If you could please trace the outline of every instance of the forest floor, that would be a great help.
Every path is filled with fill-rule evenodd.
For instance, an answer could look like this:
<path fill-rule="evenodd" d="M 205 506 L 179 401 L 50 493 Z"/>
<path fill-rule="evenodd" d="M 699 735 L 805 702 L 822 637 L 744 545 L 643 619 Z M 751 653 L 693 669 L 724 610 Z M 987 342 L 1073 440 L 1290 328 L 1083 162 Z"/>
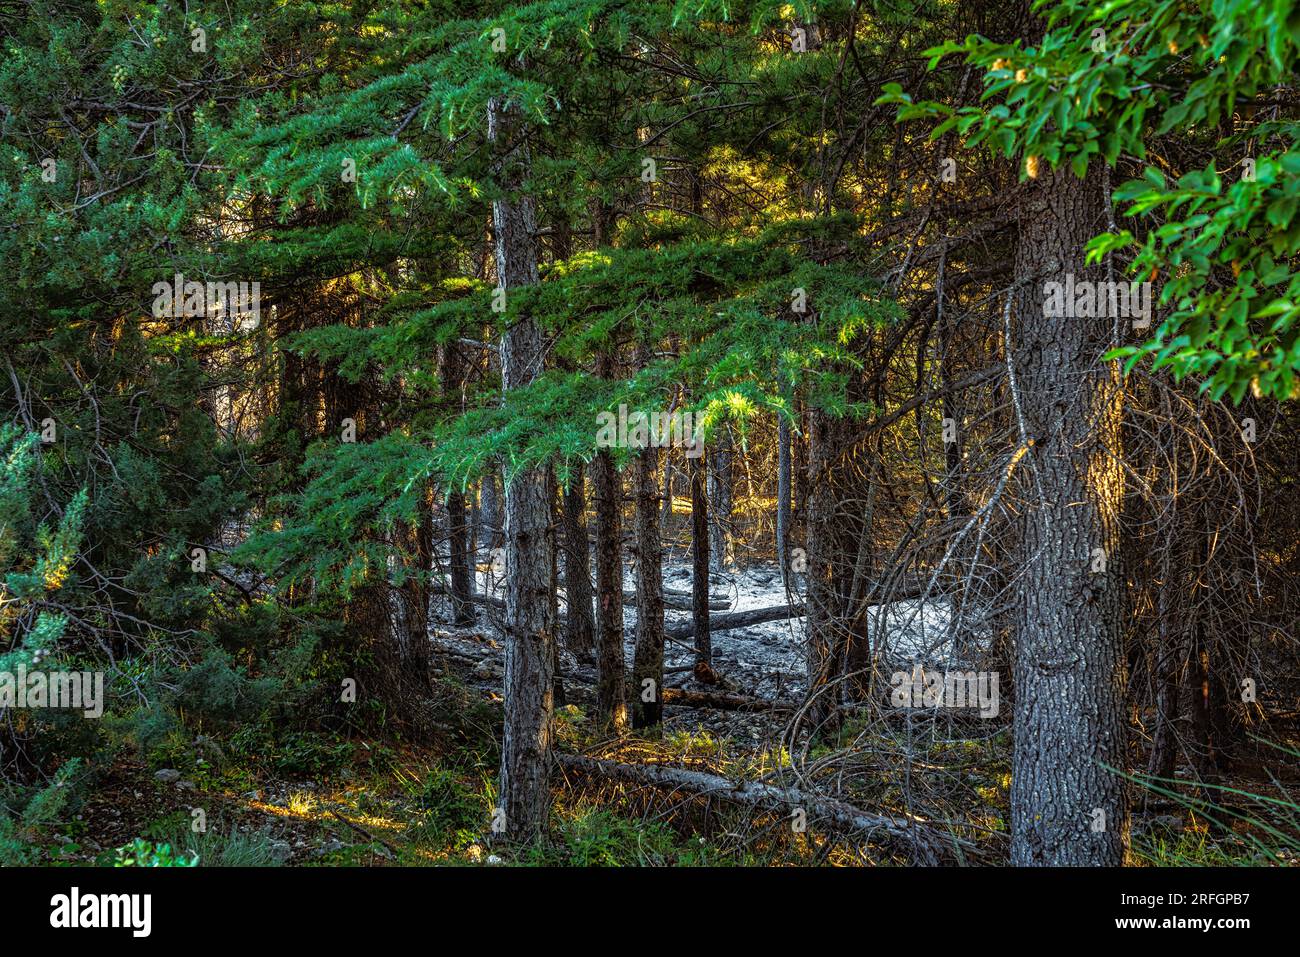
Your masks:
<path fill-rule="evenodd" d="M 712 665 L 730 692 L 759 699 L 786 701 L 802 697 L 806 684 L 803 617 L 794 617 L 714 632 L 712 636 Z M 949 603 L 941 595 L 924 602 L 909 600 L 896 602 L 880 610 L 886 633 L 883 640 L 890 658 L 902 662 L 944 663 L 950 659 L 943 638 L 948 625 Z M 711 574 L 710 593 L 712 599 L 726 599 L 726 608 L 713 608 L 713 616 L 803 602 L 802 581 L 792 581 L 792 593 L 787 593 L 776 564 L 761 563 Z M 483 663 L 471 676 L 486 689 L 498 687 L 503 667 L 503 612 L 498 608 L 480 606 L 478 623 L 462 628 L 439 625 L 433 631 L 435 656 L 440 652 L 480 659 Z M 691 670 L 695 659 L 693 640 L 668 638 L 665 644 L 666 686 L 707 693 L 713 687 L 695 680 Z M 688 562 L 671 559 L 663 563 L 663 587 L 679 595 L 691 592 L 692 576 Z M 561 643 L 561 673 L 581 686 L 595 685 L 594 666 L 581 662 Z M 636 629 L 635 604 L 624 602 L 625 660 L 630 672 Z M 489 594 L 504 600 L 504 588 L 482 570 L 477 581 L 478 594 Z M 665 607 L 665 625 L 690 624 L 691 611 Z M 624 589 L 629 595 L 635 588 L 635 574 L 625 570 Z M 868 633 L 876 641 L 876 626 L 869 624 Z"/>
<path fill-rule="evenodd" d="M 878 863 L 899 860 L 815 836 L 783 834 L 779 817 L 709 804 L 701 817 L 699 804 L 558 773 L 552 844 L 543 850 L 517 853 L 493 845 L 486 825 L 494 803 L 504 646 L 499 609 L 480 605 L 479 621 L 470 627 L 433 627 L 434 666 L 448 699 L 437 704 L 457 730 L 444 741 L 418 743 L 359 729 L 289 732 L 260 725 L 217 736 L 178 734 L 149 756 L 119 756 L 66 827 L 50 835 L 45 853 L 54 863 L 113 863 L 114 849 L 139 838 L 194 850 L 205 864 L 344 866 L 520 864 L 703 864 Z M 667 688 L 758 703 L 751 707 L 707 706 L 667 696 L 663 729 L 609 739 L 592 727 L 595 670 L 564 651 L 561 664 L 567 701 L 557 712 L 557 747 L 564 752 L 754 780 L 789 760 L 788 723 L 803 689 L 802 619 L 786 619 L 714 634 L 713 658 L 722 686 L 695 681 L 690 639 L 665 647 Z M 842 749 L 851 798 L 864 808 L 901 808 L 916 800 L 944 809 L 947 819 L 983 832 L 977 859 L 995 863 L 1005 851 L 1010 747 L 1005 713 L 995 729 L 976 721 L 941 728 L 847 723 L 841 735 L 813 752 L 814 759 Z M 1135 787 L 1134 841 L 1142 863 L 1238 863 L 1255 855 L 1247 840 L 1166 796 L 1149 796 Z M 729 600 L 715 615 L 781 604 L 787 599 L 776 567 L 758 565 L 715 578 L 713 593 Z M 926 652 L 946 624 L 942 599 L 919 611 L 913 603 L 899 603 L 886 640 L 901 659 Z M 1274 756 L 1266 763 L 1246 758 L 1234 767 L 1231 785 L 1274 796 L 1300 779 L 1300 762 Z M 690 568 L 672 560 L 665 563 L 665 587 L 689 592 Z M 629 666 L 636 611 L 625 605 Z M 688 620 L 690 612 L 668 609 L 668 624 Z M 912 767 L 905 788 L 899 764 Z"/>
<path fill-rule="evenodd" d="M 715 633 L 712 637 L 714 670 L 723 678 L 722 690 L 756 699 L 787 701 L 801 697 L 805 683 L 802 618 L 791 618 Z M 498 608 L 480 606 L 478 623 L 461 628 L 439 625 L 433 631 L 434 660 L 451 659 L 445 666 L 455 672 L 456 660 L 477 662 L 463 677 L 489 697 L 498 693 L 504 669 L 503 614 Z M 666 731 L 703 729 L 760 747 L 776 730 L 772 714 L 708 708 L 673 707 L 666 710 Z M 762 566 L 713 577 L 710 595 L 728 598 L 727 612 L 746 611 L 787 603 L 778 568 Z M 665 683 L 668 688 L 702 692 L 716 691 L 720 688 L 696 681 L 692 672 L 695 655 L 691 638 L 665 642 Z M 562 646 L 560 666 L 568 699 L 586 703 L 597 681 L 594 665 L 582 662 Z M 690 592 L 691 569 L 683 562 L 665 562 L 664 588 Z M 635 605 L 624 603 L 626 664 L 630 673 L 636 624 Z M 691 612 L 665 608 L 665 623 L 669 625 L 690 621 Z M 478 593 L 504 595 L 486 573 L 479 574 Z M 629 593 L 636 587 L 633 573 L 625 573 L 624 590 Z"/>

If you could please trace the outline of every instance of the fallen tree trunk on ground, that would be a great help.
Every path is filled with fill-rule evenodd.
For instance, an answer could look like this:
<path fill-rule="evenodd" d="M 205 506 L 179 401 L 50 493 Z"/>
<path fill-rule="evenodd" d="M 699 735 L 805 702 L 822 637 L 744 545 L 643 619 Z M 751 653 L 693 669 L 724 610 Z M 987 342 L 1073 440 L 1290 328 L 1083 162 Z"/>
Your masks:
<path fill-rule="evenodd" d="M 722 691 L 697 691 L 665 686 L 663 690 L 663 703 L 683 707 L 752 712 L 783 711 L 793 711 L 801 707 L 801 702 L 782 699 L 769 699 Z"/>
<path fill-rule="evenodd" d="M 767 622 L 802 617 L 805 613 L 803 604 L 781 605 L 711 616 L 710 625 L 711 632 L 718 632 L 737 629 Z M 665 638 L 676 643 L 694 637 L 694 622 L 689 620 L 678 624 L 665 625 Z M 505 601 L 482 593 L 475 593 L 472 601 L 504 612 Z M 439 595 L 447 594 L 445 589 L 435 583 L 433 593 Z M 561 613 L 558 624 L 563 625 L 567 617 Z"/>
<path fill-rule="evenodd" d="M 710 617 L 710 631 L 715 632 L 731 630 L 774 621 L 803 617 L 806 613 L 804 603 L 785 604 L 718 615 Z M 866 599 L 867 605 L 879 603 L 879 599 L 887 597 L 890 602 L 905 601 L 923 597 L 927 594 L 928 581 L 921 579 L 910 579 L 898 584 L 886 594 L 869 593 Z M 692 621 L 666 626 L 665 631 L 666 638 L 677 640 L 693 637 L 695 629 Z"/>
<path fill-rule="evenodd" d="M 664 606 L 676 610 L 688 611 L 692 609 L 691 596 L 674 589 L 663 589 Z M 505 600 L 477 591 L 471 598 L 475 602 L 505 611 Z M 709 610 L 724 610 L 730 607 L 731 601 L 726 597 L 711 596 L 709 602 Z M 433 583 L 431 593 L 438 596 L 446 596 L 450 594 L 444 584 Z M 623 594 L 624 603 L 630 605 L 635 604 L 635 591 L 625 590 Z M 560 615 L 560 623 L 565 622 L 565 615 Z"/>
<path fill-rule="evenodd" d="M 788 603 L 781 605 L 711 616 L 709 626 L 711 632 L 727 631 L 767 622 L 802 617 L 805 612 L 803 603 L 792 605 Z M 694 624 L 691 620 L 677 624 L 666 626 L 665 633 L 667 637 L 679 640 L 692 637 L 695 631 Z"/>
<path fill-rule="evenodd" d="M 919 862 L 937 865 L 960 841 L 920 818 L 870 813 L 838 800 L 809 793 L 795 787 L 784 787 L 756 782 L 735 781 L 709 773 L 659 765 L 630 764 L 581 756 L 556 753 L 555 758 L 563 769 L 638 785 L 726 801 L 742 806 L 792 816 L 802 811 L 810 822 L 815 821 L 845 836 L 862 834 L 871 839 L 883 836 L 895 844 L 906 845 Z"/>

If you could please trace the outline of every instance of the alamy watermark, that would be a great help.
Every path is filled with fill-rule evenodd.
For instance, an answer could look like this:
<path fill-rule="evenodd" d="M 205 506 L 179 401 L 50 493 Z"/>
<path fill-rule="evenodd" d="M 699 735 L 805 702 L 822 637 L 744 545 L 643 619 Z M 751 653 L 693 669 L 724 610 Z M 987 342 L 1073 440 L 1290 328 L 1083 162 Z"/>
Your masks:
<path fill-rule="evenodd" d="M 702 457 L 704 450 L 702 423 L 697 413 L 677 410 L 669 412 L 654 411 L 647 413 L 639 411 L 630 412 L 625 404 L 619 404 L 618 412 L 604 411 L 597 414 L 596 421 L 597 426 L 596 443 L 599 448 L 619 447 L 635 449 L 677 447 L 684 447 L 686 457 L 692 459 Z"/>
<path fill-rule="evenodd" d="M 1145 329 L 1151 325 L 1152 295 L 1150 282 L 1096 282 L 1085 280 L 1076 281 L 1072 273 L 1067 273 L 1064 282 L 1048 281 L 1043 284 L 1043 316 L 1048 317 L 1091 318 L 1117 318 L 1132 319 L 1133 329 Z"/>
<path fill-rule="evenodd" d="M 978 709 L 981 718 L 995 718 L 1000 712 L 999 672 L 968 671 L 942 672 L 935 670 L 926 670 L 921 664 L 915 664 L 911 673 L 896 670 L 891 677 L 891 703 L 895 708 L 964 709 Z"/>
<path fill-rule="evenodd" d="M 15 671 L 0 671 L 0 712 L 9 708 L 32 709 L 58 709 L 81 710 L 85 718 L 98 718 L 102 716 L 104 700 L 103 694 L 104 676 L 103 672 L 80 672 L 29 670 L 21 663 Z"/>
<path fill-rule="evenodd" d="M 151 930 L 151 895 L 147 893 L 98 894 L 81 892 L 79 886 L 73 886 L 68 893 L 51 896 L 50 927 L 58 929 L 96 928 L 129 928 L 135 938 L 149 937 Z"/>

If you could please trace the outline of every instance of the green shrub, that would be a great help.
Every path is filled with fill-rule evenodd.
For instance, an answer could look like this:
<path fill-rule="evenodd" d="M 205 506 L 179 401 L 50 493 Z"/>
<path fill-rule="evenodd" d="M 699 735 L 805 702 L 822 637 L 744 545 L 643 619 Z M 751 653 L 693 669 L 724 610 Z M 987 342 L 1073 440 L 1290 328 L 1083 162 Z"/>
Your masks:
<path fill-rule="evenodd" d="M 27 796 L 19 811 L 9 811 L 0 801 L 0 866 L 19 866 L 35 862 L 39 855 L 37 841 L 43 828 L 56 821 L 72 797 L 75 777 L 82 760 L 75 758 L 65 763 L 59 770 L 50 784 Z"/>
<path fill-rule="evenodd" d="M 151 842 L 137 837 L 132 843 L 116 848 L 114 867 L 196 867 L 199 862 L 198 856 L 183 851 L 175 852 L 169 844 Z"/>

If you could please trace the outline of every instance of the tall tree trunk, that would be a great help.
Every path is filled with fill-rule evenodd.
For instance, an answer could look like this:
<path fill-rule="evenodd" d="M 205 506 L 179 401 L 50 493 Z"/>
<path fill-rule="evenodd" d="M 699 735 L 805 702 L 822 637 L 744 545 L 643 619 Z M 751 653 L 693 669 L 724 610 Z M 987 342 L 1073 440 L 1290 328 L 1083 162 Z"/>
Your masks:
<path fill-rule="evenodd" d="M 709 455 L 710 516 L 712 533 L 711 556 L 714 570 L 719 572 L 732 568 L 734 557 L 731 530 L 731 518 L 733 487 L 733 450 L 729 424 L 725 424 L 717 431 L 713 453 Z"/>
<path fill-rule="evenodd" d="M 706 483 L 707 460 L 702 456 L 689 460 L 692 526 L 692 605 L 694 628 L 695 670 L 698 677 L 712 679 L 712 666 L 709 597 L 710 589 L 709 528 Z"/>
<path fill-rule="evenodd" d="M 628 719 L 626 702 L 623 620 L 622 525 L 622 480 L 608 451 L 602 448 L 593 459 L 592 472 L 595 521 L 596 565 L 598 712 L 602 725 L 616 730 L 625 729 Z M 597 358 L 596 373 L 609 380 L 614 374 L 614 357 L 606 351 Z"/>
<path fill-rule="evenodd" d="M 670 524 L 672 517 L 674 480 L 674 464 L 672 458 L 671 447 L 664 450 L 662 461 L 663 467 L 662 496 L 660 510 L 660 523 L 662 536 L 671 536 Z"/>
<path fill-rule="evenodd" d="M 791 588 L 790 571 L 791 556 L 789 539 L 791 516 L 791 438 L 789 421 L 783 416 L 778 416 L 778 481 L 777 506 L 775 527 L 776 551 L 784 589 L 789 592 Z"/>
<path fill-rule="evenodd" d="M 480 523 L 478 534 L 480 547 L 489 553 L 492 549 L 503 547 L 500 499 L 501 495 L 498 477 L 493 471 L 484 475 L 481 481 L 480 506 Z"/>
<path fill-rule="evenodd" d="M 481 487 L 476 485 L 471 491 L 468 499 L 469 505 L 467 540 L 468 560 L 472 593 L 477 587 L 476 575 L 476 557 L 479 546 L 478 534 L 481 526 Z"/>
<path fill-rule="evenodd" d="M 575 466 L 563 495 L 563 521 L 565 553 L 564 571 L 567 603 L 566 638 L 570 651 L 582 661 L 589 663 L 594 661 L 594 633 L 588 538 L 585 510 L 584 468 L 580 463 Z"/>
<path fill-rule="evenodd" d="M 431 488 L 425 491 L 417 511 L 417 520 L 412 526 L 401 522 L 398 532 L 410 554 L 410 561 L 415 567 L 415 573 L 407 577 L 400 590 L 404 631 L 401 637 L 401 654 L 404 679 L 412 683 L 408 686 L 423 689 L 429 687 L 429 669 L 430 655 L 429 632 L 430 577 L 433 560 L 434 540 L 434 513 Z"/>
<path fill-rule="evenodd" d="M 1022 206 L 1015 269 L 1014 398 L 1022 409 L 1027 437 L 1036 443 L 1027 451 L 1041 487 L 1041 508 L 1025 507 L 1020 516 L 1019 592 L 1015 626 L 1015 739 L 1011 796 L 1012 835 L 1011 862 L 1015 865 L 1120 865 L 1128 845 L 1128 807 L 1123 779 L 1105 767 L 1126 769 L 1125 685 L 1121 612 L 1120 511 L 1123 494 L 1120 435 L 1122 392 L 1116 368 L 1099 360 L 1113 340 L 1113 320 L 1045 316 L 1045 283 L 1104 278 L 1104 271 L 1083 269 L 1083 245 L 1104 224 L 1100 170 L 1095 162 L 1085 179 L 1049 170 Z M 1028 493 L 1038 499 L 1037 484 Z"/>
<path fill-rule="evenodd" d="M 632 723 L 635 729 L 660 725 L 662 718 L 664 633 L 660 528 L 658 518 L 659 477 L 658 471 L 659 451 L 651 444 L 638 454 L 634 462 L 635 496 L 634 508 L 636 565 L 636 601 L 637 619 L 634 657 L 633 706 Z M 643 346 L 641 358 L 647 360 L 649 349 Z"/>
<path fill-rule="evenodd" d="M 454 487 L 448 494 L 446 506 L 450 570 L 450 596 L 454 622 L 459 625 L 474 623 L 473 584 L 470 561 L 469 528 L 466 518 L 466 502 L 463 490 Z M 463 366 L 459 345 L 454 340 L 446 343 L 442 349 L 440 377 L 442 381 L 444 400 L 448 407 L 459 410 L 463 373 Z"/>
<path fill-rule="evenodd" d="M 813 735 L 834 730 L 838 722 L 838 706 L 842 686 L 832 680 L 839 674 L 842 655 L 844 624 L 836 586 L 835 571 L 838 551 L 834 478 L 831 466 L 837 452 L 842 425 L 819 408 L 809 410 L 806 542 L 807 619 L 806 668 L 810 706 L 808 712 Z"/>
<path fill-rule="evenodd" d="M 553 623 L 548 619 L 552 540 L 546 467 L 534 467 L 517 472 L 506 485 L 505 520 L 507 590 L 504 719 L 500 781 L 500 829 L 513 840 L 533 842 L 544 836 L 550 804 L 549 781 L 553 727 Z M 498 279 L 505 292 L 538 283 L 536 225 L 533 199 L 522 192 L 529 173 L 529 158 L 519 105 L 493 98 L 488 107 L 488 133 L 499 167 L 498 181 L 504 195 L 492 203 Z M 501 352 L 503 388 L 507 392 L 527 386 L 540 374 L 543 358 L 541 333 L 531 317 L 519 316 L 503 334 Z"/>
<path fill-rule="evenodd" d="M 548 563 L 548 619 L 554 626 L 559 620 L 559 582 L 560 578 L 559 561 L 560 546 L 554 530 L 562 524 L 562 506 L 560 492 L 553 468 L 547 468 L 547 498 L 551 516 Z M 567 704 L 560 663 L 558 638 L 551 641 L 553 686 L 555 706 L 561 707 Z"/>
<path fill-rule="evenodd" d="M 464 493 L 459 490 L 454 490 L 448 494 L 447 507 L 447 519 L 451 584 L 450 593 L 454 622 L 458 625 L 472 624 L 476 619 L 473 600 L 474 594 L 470 557 L 469 534 Z"/>
<path fill-rule="evenodd" d="M 881 440 L 879 435 L 871 445 L 871 460 L 867 465 L 869 486 L 866 497 L 846 610 L 851 622 L 847 631 L 843 670 L 845 678 L 846 691 L 862 694 L 867 693 L 870 685 L 871 657 L 868 622 L 870 602 L 869 597 L 873 590 L 878 576 L 876 566 L 875 506 L 878 486 L 882 479 L 880 473 Z"/>

